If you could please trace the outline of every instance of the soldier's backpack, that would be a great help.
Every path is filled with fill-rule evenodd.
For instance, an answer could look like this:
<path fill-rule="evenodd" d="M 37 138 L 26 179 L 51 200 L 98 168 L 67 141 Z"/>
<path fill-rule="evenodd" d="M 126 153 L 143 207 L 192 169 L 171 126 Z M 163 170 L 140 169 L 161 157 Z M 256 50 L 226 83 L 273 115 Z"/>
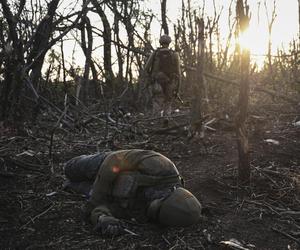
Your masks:
<path fill-rule="evenodd" d="M 176 72 L 175 65 L 174 55 L 174 51 L 173 51 L 169 49 L 157 49 L 155 53 L 154 64 L 157 64 L 155 68 L 159 70 L 158 71 L 157 73 L 156 71 L 158 78 L 166 78 L 161 80 L 163 81 L 168 81 L 172 79 L 173 78 L 173 74 Z"/>

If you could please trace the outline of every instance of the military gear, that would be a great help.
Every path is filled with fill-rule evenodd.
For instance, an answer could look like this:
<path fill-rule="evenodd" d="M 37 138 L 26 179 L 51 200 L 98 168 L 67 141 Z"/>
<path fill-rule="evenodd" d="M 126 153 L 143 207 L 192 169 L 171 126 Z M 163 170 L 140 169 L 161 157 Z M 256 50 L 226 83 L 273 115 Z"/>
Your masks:
<path fill-rule="evenodd" d="M 182 182 L 178 171 L 173 162 L 164 156 L 156 152 L 148 150 L 120 150 L 108 155 L 104 161 L 98 173 L 97 178 L 94 184 L 93 191 L 90 201 L 91 204 L 97 204 L 104 199 L 114 199 L 117 194 L 113 192 L 115 183 L 119 182 L 119 178 L 124 178 L 123 175 L 128 174 L 133 175 L 135 183 L 130 184 L 131 188 L 136 189 L 126 191 L 126 193 L 134 194 L 135 190 L 140 186 L 154 185 L 162 182 L 164 178 L 168 181 L 169 178 L 175 178 L 177 182 Z M 117 172 L 114 168 L 118 168 Z M 174 183 L 174 179 L 170 180 Z"/>
<path fill-rule="evenodd" d="M 161 48 L 156 50 L 154 59 L 153 63 L 156 64 L 157 69 L 158 67 L 158 72 L 156 73 L 154 77 L 158 82 L 167 84 L 168 83 L 173 79 L 176 74 L 176 64 L 174 56 L 174 51 L 170 49 L 166 48 Z"/>
<path fill-rule="evenodd" d="M 170 44 L 171 42 L 172 41 L 170 36 L 164 34 L 164 35 L 161 36 L 159 40 L 159 43 L 162 44 Z"/>
<path fill-rule="evenodd" d="M 172 192 L 167 198 L 154 200 L 150 205 L 147 212 L 148 216 L 153 220 L 157 221 L 163 225 L 168 226 L 186 226 L 191 225 L 198 222 L 201 216 L 201 205 L 195 196 L 185 189 L 183 188 L 178 188 Z"/>
<path fill-rule="evenodd" d="M 163 48 L 159 48 L 154 52 L 150 56 L 145 66 L 145 70 L 151 80 L 150 86 L 152 94 L 152 107 L 153 115 L 157 115 L 161 114 L 161 110 L 163 110 L 163 115 L 167 117 L 171 116 L 172 105 L 172 101 L 174 98 L 173 92 L 176 91 L 178 92 L 180 87 L 181 81 L 181 71 L 180 66 L 179 57 L 178 53 L 168 48 L 164 47 Z"/>
<path fill-rule="evenodd" d="M 115 227 L 106 225 L 110 218 L 134 218 L 138 221 L 145 222 L 150 218 L 158 218 L 158 222 L 167 225 L 167 222 L 161 219 L 161 212 L 158 213 L 156 209 L 148 209 L 149 214 L 145 214 L 148 206 L 153 207 L 157 200 L 163 202 L 157 202 L 160 211 L 164 212 L 170 208 L 174 202 L 174 196 L 178 200 L 182 200 L 183 204 L 178 205 L 179 207 L 174 209 L 173 215 L 177 213 L 177 215 L 181 216 L 180 212 L 189 210 L 186 204 L 188 198 L 175 194 L 179 191 L 172 192 L 183 186 L 183 181 L 176 167 L 172 161 L 166 157 L 156 152 L 149 150 L 141 150 L 135 149 L 133 150 L 120 150 L 107 154 L 96 175 L 91 195 L 86 208 L 86 214 L 94 226 L 102 232 L 115 232 Z M 190 204 L 192 217 L 194 213 L 193 200 L 190 197 L 188 204 Z M 71 161 L 77 166 L 80 172 L 83 168 L 77 165 L 78 160 Z M 75 167 L 69 166 L 69 170 L 76 171 Z M 83 165 L 88 166 L 88 164 L 82 160 Z M 73 172 L 69 176 L 77 176 Z M 91 161 L 87 156 L 84 160 Z M 92 161 L 97 165 L 98 161 Z M 176 225 L 180 222 L 175 220 Z"/>

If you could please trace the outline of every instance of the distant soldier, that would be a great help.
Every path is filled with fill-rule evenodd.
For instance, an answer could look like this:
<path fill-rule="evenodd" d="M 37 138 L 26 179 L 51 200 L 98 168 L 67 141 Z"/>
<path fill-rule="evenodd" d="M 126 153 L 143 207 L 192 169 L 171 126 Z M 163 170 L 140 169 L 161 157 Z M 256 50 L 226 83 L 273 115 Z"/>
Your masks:
<path fill-rule="evenodd" d="M 168 48 L 171 41 L 170 36 L 166 35 L 162 35 L 159 40 L 161 47 L 154 51 L 150 56 L 146 63 L 145 67 L 145 71 L 148 75 L 150 79 L 150 85 L 152 93 L 153 111 L 156 116 L 160 111 L 163 105 L 163 114 L 165 117 L 164 125 L 167 126 L 169 118 L 171 114 L 172 104 L 174 97 L 178 95 L 179 90 L 181 82 L 181 73 L 179 57 L 178 53 Z"/>
<path fill-rule="evenodd" d="M 183 181 L 175 165 L 171 160 L 159 153 L 149 150 L 131 149 L 133 150 L 122 150 L 106 153 L 76 157 L 67 162 L 65 166 L 65 174 L 69 181 L 65 187 L 80 193 L 83 193 L 90 197 L 88 203 L 86 210 L 86 214 L 95 227 L 95 230 L 105 234 L 118 234 L 123 229 L 119 219 L 125 218 L 129 219 L 133 218 L 142 223 L 149 221 L 166 226 L 188 226 L 198 222 L 201 215 L 201 205 L 195 196 L 183 187 Z"/>

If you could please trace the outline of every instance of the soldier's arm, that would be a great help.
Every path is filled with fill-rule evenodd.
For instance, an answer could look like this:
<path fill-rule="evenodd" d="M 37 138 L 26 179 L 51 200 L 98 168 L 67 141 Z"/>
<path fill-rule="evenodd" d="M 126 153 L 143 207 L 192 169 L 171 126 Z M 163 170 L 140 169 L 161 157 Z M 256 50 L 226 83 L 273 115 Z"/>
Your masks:
<path fill-rule="evenodd" d="M 109 198 L 108 196 L 112 194 L 114 182 L 118 176 L 121 171 L 127 166 L 123 162 L 125 151 L 118 151 L 107 156 L 102 164 L 95 181 L 93 186 L 93 190 L 90 199 L 88 203 L 88 207 L 87 211 L 90 215 L 91 222 L 96 225 L 100 216 L 104 215 L 108 216 L 113 217 L 113 215 L 109 208 L 110 206 Z"/>
<path fill-rule="evenodd" d="M 109 204 L 108 204 L 102 203 L 104 204 L 99 205 L 92 210 L 90 214 L 90 219 L 93 226 L 97 226 L 98 222 L 99 222 L 99 218 L 105 216 L 113 217 L 113 216 L 109 208 Z"/>
<path fill-rule="evenodd" d="M 119 234 L 122 230 L 122 228 L 119 219 L 115 218 L 111 213 L 111 212 L 106 205 L 100 205 L 93 209 L 93 210 L 91 214 L 91 221 L 94 227 L 94 230 L 103 234 L 114 235 L 115 235 Z"/>
<path fill-rule="evenodd" d="M 113 187 L 113 183 L 118 174 L 114 167 L 119 166 L 119 160 L 112 154 L 107 156 L 107 157 L 102 164 L 100 169 L 97 174 L 96 179 L 93 185 L 93 188 L 91 196 L 88 202 L 88 207 L 87 212 L 90 214 L 92 223 L 95 224 L 96 219 L 97 215 L 106 214 L 111 214 L 107 205 L 109 205 L 107 200 L 109 195 L 112 191 Z"/>
<path fill-rule="evenodd" d="M 146 62 L 144 69 L 144 71 L 149 77 L 151 73 L 152 68 L 151 70 L 154 58 L 154 53 L 152 53 Z"/>
<path fill-rule="evenodd" d="M 109 195 L 112 193 L 114 181 L 118 175 L 118 166 L 120 166 L 120 162 L 122 157 L 117 157 L 117 155 L 112 154 L 107 156 L 102 165 L 100 170 L 94 183 L 92 194 L 87 207 L 87 211 L 90 217 L 90 220 L 93 225 L 95 230 L 104 234 L 118 234 L 121 230 L 120 221 L 116 218 L 115 218 L 111 210 L 110 211 L 111 204 L 109 201 Z"/>

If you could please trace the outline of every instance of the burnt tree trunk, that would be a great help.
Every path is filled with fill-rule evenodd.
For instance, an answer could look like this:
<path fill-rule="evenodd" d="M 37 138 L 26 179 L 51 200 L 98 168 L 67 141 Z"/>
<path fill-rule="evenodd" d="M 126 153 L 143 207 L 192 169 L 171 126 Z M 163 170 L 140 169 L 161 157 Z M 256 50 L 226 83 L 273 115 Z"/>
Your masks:
<path fill-rule="evenodd" d="M 168 36 L 169 32 L 168 26 L 167 22 L 166 9 L 167 0 L 161 0 L 161 13 L 162 25 L 162 29 L 165 35 L 166 33 Z"/>
<path fill-rule="evenodd" d="M 104 67 L 104 71 L 106 83 L 110 84 L 113 82 L 114 76 L 112 68 L 112 64 L 111 57 L 112 59 L 111 52 L 111 42 L 112 44 L 111 37 L 111 29 L 110 24 L 104 11 L 101 6 L 98 2 L 97 0 L 92 0 L 92 2 L 95 7 L 97 12 L 101 19 L 103 26 L 103 40 L 104 44 L 103 53 Z"/>
<path fill-rule="evenodd" d="M 114 13 L 114 40 L 116 41 L 116 45 L 115 45 L 118 63 L 118 76 L 117 76 L 122 82 L 123 80 L 123 67 L 124 61 L 122 53 L 122 49 L 120 45 L 121 44 L 120 33 L 120 15 L 118 14 L 117 5 L 115 1 L 112 1 L 112 5 Z"/>
<path fill-rule="evenodd" d="M 246 122 L 248 114 L 249 90 L 249 79 L 250 57 L 250 53 L 248 49 L 242 47 L 241 57 L 240 55 L 241 65 L 241 76 L 239 97 L 238 104 L 238 112 L 235 120 L 236 124 L 236 128 L 238 151 L 239 158 L 238 167 L 238 184 L 242 186 L 248 186 L 250 183 L 250 171 L 249 148 L 248 135 L 247 133 Z M 249 7 L 246 0 L 246 6 L 244 6 L 243 0 L 238 0 L 236 5 L 237 25 L 238 30 L 239 34 L 243 33 L 248 27 L 250 18 L 249 15 Z"/>
<path fill-rule="evenodd" d="M 204 48 L 205 44 L 204 35 L 204 20 L 201 18 L 197 18 L 196 23 L 197 21 L 198 39 L 198 45 L 197 66 L 197 71 L 196 80 L 193 84 L 192 89 L 193 87 L 194 98 L 193 96 L 191 111 L 191 136 L 196 136 L 200 135 L 200 137 L 204 137 L 202 126 L 202 111 L 203 113 L 202 106 L 204 86 L 204 77 L 203 73 L 204 61 Z"/>
<path fill-rule="evenodd" d="M 41 75 L 41 71 L 46 53 L 47 53 L 47 45 L 48 47 L 50 37 L 52 33 L 53 27 L 53 20 L 56 10 L 58 6 L 59 0 L 52 0 L 50 4 L 49 3 L 48 11 L 46 15 L 40 23 L 37 28 L 33 43 L 32 49 L 28 59 L 28 63 L 29 63 L 33 62 L 32 70 L 30 76 L 31 81 L 33 86 L 37 88 L 38 89 L 39 82 Z"/>
<path fill-rule="evenodd" d="M 22 78 L 22 70 L 24 63 L 24 59 L 23 46 L 21 40 L 18 36 L 16 26 L 16 19 L 13 15 L 8 5 L 7 0 L 2 0 L 0 1 L 3 11 L 3 15 L 7 22 L 8 26 L 8 37 L 6 46 L 4 52 L 4 80 L 1 89 L 0 101 L 1 120 L 10 120 L 14 121 L 16 126 L 20 121 L 21 116 L 22 112 L 20 110 L 21 106 L 20 101 L 20 96 L 23 83 Z M 12 46 L 8 44 L 12 41 Z"/>
<path fill-rule="evenodd" d="M 61 53 L 61 59 L 63 71 L 63 77 L 64 93 L 67 94 L 68 92 L 68 87 L 66 78 L 66 74 L 65 59 L 64 51 L 63 46 L 64 46 L 63 41 L 63 39 L 61 39 L 60 49 Z M 49 76 L 47 76 L 46 81 L 47 82 L 48 82 Z"/>
<path fill-rule="evenodd" d="M 130 48 L 134 48 L 134 27 L 131 20 L 132 16 L 133 6 L 133 2 L 125 1 L 124 4 L 124 16 L 123 20 L 128 37 L 128 47 Z M 130 54 L 130 50 L 127 50 L 126 59 L 126 69 L 125 76 L 127 83 L 132 83 L 132 77 L 133 79 L 132 72 L 132 64 L 133 56 L 131 52 Z M 129 9 L 129 13 L 128 11 Z"/>
<path fill-rule="evenodd" d="M 85 104 L 87 101 L 87 99 L 89 95 L 89 88 L 90 90 L 89 81 L 89 76 L 92 58 L 91 54 L 92 54 L 93 39 L 92 34 L 92 30 L 89 18 L 86 16 L 83 17 L 83 22 L 82 35 L 83 39 L 82 41 L 85 45 L 86 49 L 85 58 L 86 56 L 84 71 L 83 80 L 82 85 L 83 83 L 83 91 L 82 100 Z M 85 35 L 85 31 L 87 31 L 87 40 L 86 42 Z M 86 45 L 87 43 L 87 47 Z"/>

